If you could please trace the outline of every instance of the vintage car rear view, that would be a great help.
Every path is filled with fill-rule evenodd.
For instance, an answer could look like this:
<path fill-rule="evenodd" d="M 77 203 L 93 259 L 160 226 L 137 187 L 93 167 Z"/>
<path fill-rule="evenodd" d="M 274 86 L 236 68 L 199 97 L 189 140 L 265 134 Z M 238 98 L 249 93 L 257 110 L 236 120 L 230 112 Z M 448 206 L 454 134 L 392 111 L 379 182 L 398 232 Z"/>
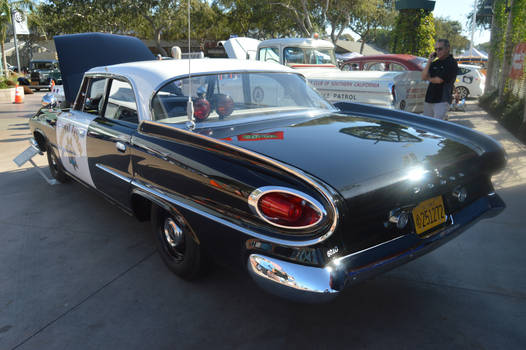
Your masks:
<path fill-rule="evenodd" d="M 87 185 L 140 220 L 151 220 L 159 253 L 169 269 L 186 280 L 198 277 L 205 256 L 245 269 L 260 286 L 273 293 L 296 300 L 316 302 L 330 300 L 353 284 L 411 260 L 436 248 L 459 234 L 482 218 L 497 215 L 505 206 L 491 184 L 491 176 L 505 166 L 505 154 L 498 143 L 486 136 L 458 125 L 408 113 L 357 104 L 331 105 L 307 84 L 303 76 L 290 68 L 269 63 L 228 59 L 178 60 L 155 61 L 141 43 L 131 38 L 98 34 L 56 37 L 65 83 L 65 96 L 73 102 L 70 109 L 42 108 L 29 122 L 38 148 L 47 154 L 52 175 L 60 181 L 73 179 Z M 112 60 L 108 50 L 102 50 L 109 65 L 89 69 L 75 90 L 68 69 L 83 62 L 77 61 L 68 68 L 71 57 L 91 48 L 83 41 L 92 42 L 99 48 L 119 47 Z M 136 62 L 113 64 L 128 59 Z"/>

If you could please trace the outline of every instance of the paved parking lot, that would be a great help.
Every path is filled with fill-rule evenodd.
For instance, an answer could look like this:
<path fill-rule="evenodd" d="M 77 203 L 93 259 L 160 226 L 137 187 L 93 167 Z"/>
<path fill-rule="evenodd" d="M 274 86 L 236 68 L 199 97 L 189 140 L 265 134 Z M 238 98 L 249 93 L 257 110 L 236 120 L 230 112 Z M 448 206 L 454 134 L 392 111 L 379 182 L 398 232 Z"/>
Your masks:
<path fill-rule="evenodd" d="M 155 250 L 148 223 L 140 223 L 105 201 L 102 197 L 76 183 L 49 186 L 30 165 L 17 169 L 12 159 L 25 148 L 30 137 L 26 118 L 37 109 L 42 93 L 27 96 L 24 105 L 0 104 L 0 349 L 107 349 L 262 348 L 435 349 L 524 349 L 526 342 L 526 217 L 526 148 L 471 102 L 467 112 L 453 113 L 450 120 L 487 133 L 501 142 L 509 154 L 509 165 L 493 180 L 508 207 L 500 216 L 481 222 L 455 240 L 416 261 L 355 287 L 342 297 L 329 304 L 307 305 L 291 303 L 264 293 L 244 274 L 215 266 L 203 280 L 191 284 L 178 279 L 167 270 Z M 47 170 L 45 157 L 37 156 L 37 163 Z"/>

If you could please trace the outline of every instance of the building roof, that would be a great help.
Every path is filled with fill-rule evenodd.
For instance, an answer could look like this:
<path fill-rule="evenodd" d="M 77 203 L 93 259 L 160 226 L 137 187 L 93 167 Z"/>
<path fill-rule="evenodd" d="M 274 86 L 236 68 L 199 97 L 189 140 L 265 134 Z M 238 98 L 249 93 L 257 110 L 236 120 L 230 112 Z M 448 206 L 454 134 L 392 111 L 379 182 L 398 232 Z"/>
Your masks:
<path fill-rule="evenodd" d="M 340 48 L 348 52 L 353 52 L 360 53 L 360 49 L 363 42 L 354 41 L 338 40 L 336 44 L 337 49 Z M 361 54 L 366 55 L 376 55 L 389 53 L 388 51 L 380 49 L 372 45 L 365 43 L 363 51 Z"/>

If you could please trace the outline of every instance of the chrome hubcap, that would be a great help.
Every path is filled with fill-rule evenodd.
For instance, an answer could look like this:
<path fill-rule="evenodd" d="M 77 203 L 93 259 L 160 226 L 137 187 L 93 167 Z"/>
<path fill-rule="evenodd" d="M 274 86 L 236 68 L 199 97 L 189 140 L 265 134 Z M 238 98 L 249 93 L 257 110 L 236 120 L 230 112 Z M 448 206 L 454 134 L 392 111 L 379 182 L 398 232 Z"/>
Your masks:
<path fill-rule="evenodd" d="M 166 241 L 169 245 L 170 247 L 174 248 L 181 244 L 183 241 L 183 232 L 182 230 L 176 223 L 172 218 L 167 218 L 164 223 L 164 233 Z"/>

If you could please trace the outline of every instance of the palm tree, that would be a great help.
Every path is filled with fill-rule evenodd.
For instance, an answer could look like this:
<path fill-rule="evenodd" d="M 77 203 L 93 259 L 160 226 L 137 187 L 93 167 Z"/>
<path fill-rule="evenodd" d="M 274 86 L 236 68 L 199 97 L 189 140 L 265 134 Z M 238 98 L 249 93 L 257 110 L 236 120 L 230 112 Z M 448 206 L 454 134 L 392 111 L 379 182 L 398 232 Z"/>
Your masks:
<path fill-rule="evenodd" d="M 12 1 L 8 0 L 0 0 L 0 50 L 2 58 L 2 62 L 1 62 L 3 69 L 5 75 L 8 76 L 7 63 L 5 53 L 5 43 L 7 35 L 7 31 L 11 22 L 12 14 L 11 9 L 31 9 L 33 5 L 32 0 L 16 0 Z"/>

